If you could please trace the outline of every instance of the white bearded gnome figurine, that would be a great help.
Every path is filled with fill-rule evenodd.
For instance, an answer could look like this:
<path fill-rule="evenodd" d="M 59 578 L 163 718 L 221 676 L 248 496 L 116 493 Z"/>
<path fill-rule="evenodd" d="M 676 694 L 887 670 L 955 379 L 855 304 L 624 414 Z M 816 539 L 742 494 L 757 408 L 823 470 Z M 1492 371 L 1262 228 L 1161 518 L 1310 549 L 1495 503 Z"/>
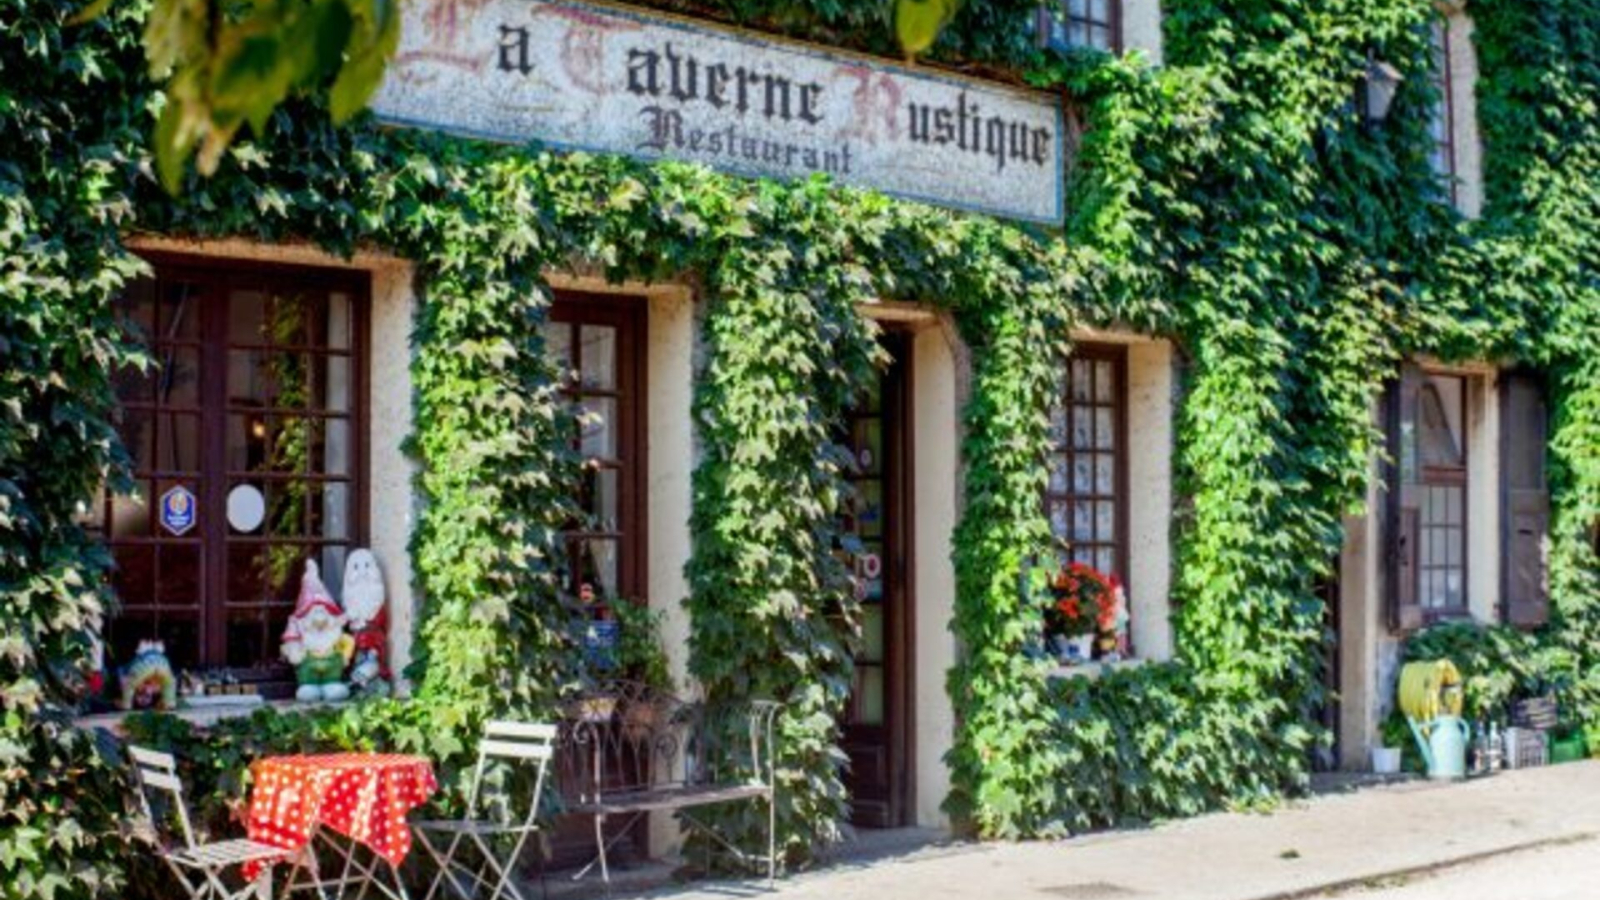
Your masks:
<path fill-rule="evenodd" d="M 353 641 L 343 632 L 347 617 L 334 601 L 319 576 L 316 563 L 308 559 L 295 612 L 289 621 L 282 639 L 282 656 L 295 667 L 299 686 L 295 697 L 302 701 L 339 701 L 349 698 L 349 689 L 343 682 L 344 671 L 353 650 Z"/>
<path fill-rule="evenodd" d="M 387 695 L 390 689 L 387 662 L 387 627 L 385 587 L 375 557 L 369 550 L 359 549 L 352 552 L 346 561 L 342 594 L 351 632 L 354 638 L 355 661 L 351 674 L 352 683 L 363 693 L 379 696 Z"/>

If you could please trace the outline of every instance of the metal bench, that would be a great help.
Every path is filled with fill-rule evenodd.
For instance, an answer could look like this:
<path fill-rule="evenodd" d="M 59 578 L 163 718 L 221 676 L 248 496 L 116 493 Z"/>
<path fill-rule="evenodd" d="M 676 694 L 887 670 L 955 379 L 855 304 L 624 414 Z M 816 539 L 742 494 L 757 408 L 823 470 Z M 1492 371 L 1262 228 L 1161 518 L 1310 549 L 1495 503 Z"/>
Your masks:
<path fill-rule="evenodd" d="M 572 877 L 579 880 L 598 865 L 604 882 L 611 883 L 607 852 L 642 817 L 653 811 L 672 811 L 693 828 L 746 864 L 764 864 L 769 885 L 776 877 L 774 723 L 780 704 L 760 700 L 735 708 L 713 710 L 701 702 L 690 702 L 632 681 L 605 682 L 570 705 L 563 725 L 558 754 L 558 780 L 566 812 L 594 817 L 596 857 Z M 764 803 L 767 814 L 766 854 L 746 853 L 688 809 L 733 802 Z M 607 838 L 605 823 L 609 817 L 625 818 L 622 827 Z"/>

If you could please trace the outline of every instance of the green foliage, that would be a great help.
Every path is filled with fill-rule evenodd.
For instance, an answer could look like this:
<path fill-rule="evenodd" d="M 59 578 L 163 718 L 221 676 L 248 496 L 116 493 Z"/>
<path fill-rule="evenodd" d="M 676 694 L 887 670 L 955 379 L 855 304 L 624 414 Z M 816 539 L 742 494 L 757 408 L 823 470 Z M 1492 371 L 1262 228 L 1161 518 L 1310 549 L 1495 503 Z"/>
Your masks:
<path fill-rule="evenodd" d="M 207 0 L 151 0 L 142 38 L 151 77 L 166 81 L 165 101 L 157 117 L 151 141 L 160 180 L 169 192 L 177 192 L 187 161 L 194 155 L 201 173 L 212 174 L 241 126 L 247 124 L 260 137 L 273 111 L 291 95 L 327 87 L 328 108 L 335 122 L 343 122 L 362 110 L 379 85 L 398 44 L 401 14 L 395 0 L 262 0 L 230 6 Z M 112 0 L 94 0 L 74 21 L 88 21 L 102 15 Z"/>
<path fill-rule="evenodd" d="M 670 692 L 673 688 L 668 659 L 662 641 L 661 626 L 665 615 L 660 609 L 653 609 L 642 603 L 622 601 L 613 608 L 620 632 L 616 654 L 616 667 L 621 677 Z"/>
<path fill-rule="evenodd" d="M 540 336 L 551 268 L 583 263 L 616 278 L 688 278 L 707 293 L 694 404 L 701 458 L 693 477 L 690 670 L 714 701 L 782 700 L 781 838 L 793 860 L 837 833 L 846 811 L 837 723 L 850 689 L 860 613 L 835 552 L 846 485 L 834 430 L 882 354 L 856 305 L 890 297 L 946 308 L 971 351 L 954 632 L 964 651 L 947 680 L 958 714 L 949 809 L 982 835 L 1022 837 L 1262 803 L 1304 784 L 1326 639 L 1316 582 L 1341 544 L 1341 516 L 1360 507 L 1376 442 L 1369 403 L 1402 354 L 1522 358 L 1547 370 L 1553 386 L 1554 622 L 1533 637 L 1496 632 L 1473 657 L 1476 672 L 1521 671 L 1494 657 L 1576 659 L 1564 693 L 1590 724 L 1600 717 L 1600 569 L 1590 537 L 1600 514 L 1600 327 L 1595 0 L 1475 3 L 1490 203 L 1480 223 L 1459 222 L 1427 167 L 1425 0 L 1175 0 L 1167 5 L 1166 69 L 1091 53 L 1045 62 L 1027 40 L 1032 0 L 968 1 L 929 53 L 936 59 L 1019 66 L 1034 85 L 1071 90 L 1088 121 L 1063 229 L 1049 231 L 939 211 L 819 182 L 750 182 L 679 164 L 652 165 L 329 122 L 325 109 L 291 98 L 173 202 L 158 188 L 147 136 L 153 112 L 173 106 L 140 66 L 143 11 L 124 4 L 80 27 L 66 3 L 0 0 L 0 543 L 0 879 L 8 896 L 124 894 L 117 762 L 68 723 L 91 630 L 104 612 L 106 557 L 74 518 L 103 482 L 121 489 L 126 458 L 115 437 L 110 371 L 143 360 L 111 323 L 108 302 L 141 267 L 122 245 L 131 232 L 307 241 L 341 254 L 369 247 L 411 260 L 422 295 L 412 336 L 417 510 L 410 554 L 421 597 L 414 696 L 316 716 L 262 717 L 198 733 L 162 717 L 137 724 L 140 737 L 180 750 L 215 814 L 246 757 L 297 747 L 391 746 L 440 757 L 450 785 L 484 715 L 549 716 L 583 671 L 555 579 L 555 554 L 578 464 Z M 1087 680 L 1051 681 L 1035 655 L 1043 596 L 1020 589 L 1024 566 L 1051 545 L 1041 506 L 1049 404 L 1073 324 L 1130 327 L 1175 339 L 1185 356 L 1176 459 L 1184 501 L 1177 539 L 1175 661 Z M 889 35 L 880 5 L 720 0 L 692 8 L 744 23 L 882 51 Z M 1360 123 L 1348 106 L 1371 50 L 1403 68 L 1406 88 L 1383 126 Z"/>

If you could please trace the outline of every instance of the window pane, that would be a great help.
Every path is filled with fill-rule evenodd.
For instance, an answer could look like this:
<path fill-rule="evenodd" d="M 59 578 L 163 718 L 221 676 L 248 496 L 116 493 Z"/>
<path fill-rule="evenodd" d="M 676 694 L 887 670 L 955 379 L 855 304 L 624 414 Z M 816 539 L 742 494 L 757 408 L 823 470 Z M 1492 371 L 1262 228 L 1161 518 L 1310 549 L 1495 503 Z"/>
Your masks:
<path fill-rule="evenodd" d="M 855 449 L 860 475 L 874 475 L 882 472 L 884 450 L 882 421 L 876 417 L 857 422 L 855 440 Z"/>
<path fill-rule="evenodd" d="M 349 485 L 342 483 L 329 482 L 320 484 L 312 483 L 307 485 L 308 523 L 308 536 L 332 540 L 345 540 L 351 536 Z"/>
<path fill-rule="evenodd" d="M 884 608 L 880 603 L 863 607 L 862 632 L 862 647 L 858 658 L 862 661 L 871 662 L 883 661 L 885 657 L 884 630 Z"/>
<path fill-rule="evenodd" d="M 198 341 L 201 335 L 199 318 L 202 292 L 198 285 L 182 282 L 164 282 L 161 287 L 157 326 L 157 331 L 151 338 L 155 341 L 171 341 L 175 340 Z"/>
<path fill-rule="evenodd" d="M 1092 449 L 1094 445 L 1094 426 L 1092 409 L 1080 406 L 1075 406 L 1072 411 L 1072 448 L 1080 450 L 1085 449 Z"/>
<path fill-rule="evenodd" d="M 228 404 L 236 406 L 258 407 L 271 405 L 275 399 L 272 383 L 272 373 L 267 364 L 268 357 L 265 351 L 250 349 L 233 349 L 228 353 L 227 384 Z"/>
<path fill-rule="evenodd" d="M 1091 368 L 1088 361 L 1079 359 L 1071 360 L 1070 393 L 1071 399 L 1075 401 L 1086 401 L 1090 399 L 1091 393 Z"/>
<path fill-rule="evenodd" d="M 1060 494 L 1067 493 L 1070 487 L 1068 476 L 1068 457 L 1062 454 L 1052 454 L 1049 458 L 1049 469 L 1050 475 L 1049 484 L 1050 492 Z"/>
<path fill-rule="evenodd" d="M 617 439 L 616 430 L 617 402 L 614 398 L 600 398 L 592 397 L 583 399 L 581 406 L 584 416 L 580 449 L 583 455 L 590 458 L 617 459 Z"/>
<path fill-rule="evenodd" d="M 882 669 L 878 666 L 862 665 L 857 667 L 857 683 L 855 688 L 854 699 L 857 710 L 856 722 L 863 725 L 881 725 L 884 720 L 884 678 Z"/>
<path fill-rule="evenodd" d="M 1095 458 L 1096 474 L 1095 484 L 1097 493 L 1104 495 L 1114 495 L 1115 491 L 1114 478 L 1114 462 L 1115 458 L 1113 454 L 1097 454 Z"/>
<path fill-rule="evenodd" d="M 1072 539 L 1076 542 L 1093 541 L 1095 536 L 1094 529 L 1094 515 L 1093 504 L 1088 502 L 1078 502 L 1073 505 L 1073 532 Z"/>
<path fill-rule="evenodd" d="M 353 386 L 351 375 L 351 358 L 343 356 L 328 356 L 318 355 L 312 357 L 313 392 L 310 399 L 312 407 L 331 412 L 350 412 Z"/>
<path fill-rule="evenodd" d="M 163 413 L 156 414 L 156 432 L 154 436 L 156 469 L 167 472 L 198 472 L 200 467 L 200 418 L 198 414 L 188 413 Z"/>
<path fill-rule="evenodd" d="M 149 481 L 141 481 L 137 483 L 140 495 L 116 495 L 111 498 L 110 521 L 107 529 L 112 540 L 148 536 L 152 532 L 151 484 Z"/>
<path fill-rule="evenodd" d="M 230 343 L 245 344 L 262 344 L 270 342 L 271 333 L 268 327 L 267 298 L 264 292 L 257 290 L 235 290 L 230 293 L 228 304 L 228 338 Z"/>
<path fill-rule="evenodd" d="M 1094 362 L 1095 380 L 1094 399 L 1096 403 L 1110 404 L 1113 400 L 1114 377 L 1112 363 L 1102 360 Z"/>
<path fill-rule="evenodd" d="M 351 427 L 348 419 L 332 418 L 312 421 L 310 425 L 313 434 L 320 438 L 319 452 L 314 456 L 310 472 L 331 475 L 348 475 L 352 472 L 353 450 L 351 443 Z"/>
<path fill-rule="evenodd" d="M 1052 446 L 1058 449 L 1066 449 L 1068 434 L 1068 422 L 1069 414 L 1067 408 L 1063 405 L 1058 404 L 1051 407 L 1050 414 L 1050 420 L 1049 433 Z"/>
<path fill-rule="evenodd" d="M 576 582 L 581 586 L 586 584 L 593 587 L 598 597 L 605 600 L 619 599 L 618 586 L 618 568 L 617 545 L 614 539 L 593 538 L 578 541 L 576 553 Z"/>
<path fill-rule="evenodd" d="M 305 346 L 316 342 L 310 323 L 326 311 L 321 297 L 304 292 L 275 293 L 269 302 L 269 330 L 272 343 L 282 346 Z"/>
<path fill-rule="evenodd" d="M 1104 573 L 1111 573 L 1115 571 L 1114 553 L 1110 547 L 1100 547 L 1096 552 L 1095 568 Z"/>
<path fill-rule="evenodd" d="M 589 519 L 585 530 L 606 531 L 618 530 L 619 472 L 614 469 L 600 469 L 586 468 L 582 475 L 579 502 Z"/>
<path fill-rule="evenodd" d="M 883 487 L 881 481 L 871 480 L 858 483 L 856 529 L 859 536 L 865 538 L 873 538 L 881 536 L 883 532 Z"/>
<path fill-rule="evenodd" d="M 615 327 L 588 325 L 581 325 L 580 330 L 582 383 L 585 388 L 614 390 L 616 384 L 615 374 L 617 333 Z"/>
<path fill-rule="evenodd" d="M 1102 407 L 1095 410 L 1096 431 L 1097 441 L 1096 446 L 1102 449 L 1110 449 L 1115 447 L 1115 438 L 1113 426 L 1112 409 Z"/>
<path fill-rule="evenodd" d="M 1091 454 L 1079 454 L 1073 457 L 1073 492 L 1079 494 L 1090 494 L 1094 489 L 1093 459 Z"/>
<path fill-rule="evenodd" d="M 570 377 L 571 361 L 571 336 L 572 326 L 564 322 L 547 322 L 543 327 L 545 342 L 545 354 L 548 361 L 557 371 L 560 378 L 564 380 Z"/>
<path fill-rule="evenodd" d="M 354 322 L 353 317 L 353 302 L 349 294 L 342 292 L 335 292 L 328 295 L 326 301 L 327 318 L 323 336 L 324 345 L 332 349 L 350 349 L 353 345 Z"/>
<path fill-rule="evenodd" d="M 112 574 L 112 584 L 120 604 L 124 610 L 151 605 L 155 602 L 154 588 L 156 547 L 152 544 L 116 546 L 113 551 L 114 566 Z"/>
<path fill-rule="evenodd" d="M 1056 537 L 1063 540 L 1069 540 L 1073 537 L 1069 527 L 1069 517 L 1068 504 L 1061 502 L 1050 503 L 1049 512 L 1052 534 Z"/>
<path fill-rule="evenodd" d="M 201 579 L 201 549 L 198 543 L 177 544 L 169 543 L 160 545 L 158 552 L 158 569 L 157 601 L 164 606 L 197 606 L 202 598 Z"/>
<path fill-rule="evenodd" d="M 282 635 L 292 611 L 289 606 L 274 608 L 229 608 L 227 615 L 227 665 L 240 668 L 258 668 L 278 658 Z"/>
<path fill-rule="evenodd" d="M 1095 504 L 1096 510 L 1096 532 L 1098 541 L 1111 542 L 1116 541 L 1115 524 L 1115 503 L 1111 501 L 1103 501 Z"/>

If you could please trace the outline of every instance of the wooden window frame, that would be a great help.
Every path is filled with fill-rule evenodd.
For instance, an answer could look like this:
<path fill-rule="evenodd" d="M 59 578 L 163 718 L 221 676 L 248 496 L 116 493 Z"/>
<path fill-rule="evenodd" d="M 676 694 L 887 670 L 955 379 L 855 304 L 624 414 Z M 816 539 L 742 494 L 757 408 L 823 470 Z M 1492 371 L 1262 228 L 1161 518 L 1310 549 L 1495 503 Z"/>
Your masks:
<path fill-rule="evenodd" d="M 1443 160 L 1442 170 L 1434 173 L 1445 180 L 1449 198 L 1453 206 L 1457 198 L 1457 167 L 1454 122 L 1455 99 L 1452 72 L 1452 56 L 1451 23 L 1449 17 L 1442 14 L 1431 26 L 1430 46 L 1438 58 L 1438 70 L 1435 74 L 1439 91 L 1438 106 L 1429 113 L 1441 119 L 1442 137 L 1434 141 L 1434 150 Z"/>
<path fill-rule="evenodd" d="M 342 543 L 353 551 L 369 543 L 370 479 L 369 474 L 371 277 L 368 271 L 194 256 L 167 252 L 142 252 L 140 256 L 153 266 L 155 282 L 192 281 L 204 285 L 203 303 L 207 310 L 199 324 L 199 338 L 180 342 L 197 348 L 202 372 L 211 373 L 198 387 L 199 459 L 196 474 L 167 472 L 157 467 L 137 471 L 136 478 L 158 486 L 172 481 L 199 480 L 195 503 L 204 512 L 191 536 L 172 538 L 152 533 L 145 537 L 115 539 L 102 526 L 100 535 L 107 547 L 182 543 L 198 546 L 201 594 L 197 603 L 200 647 L 196 655 L 199 668 L 245 674 L 258 683 L 287 682 L 289 669 L 271 656 L 250 666 L 231 664 L 227 658 L 228 609 L 263 605 L 255 602 L 228 602 L 228 548 L 241 539 L 229 536 L 225 510 L 229 480 L 239 476 L 228 468 L 226 428 L 231 415 L 226 374 L 230 351 L 255 347 L 229 340 L 226 307 L 232 291 L 253 288 L 276 290 L 287 285 L 347 293 L 351 300 L 350 346 L 346 351 L 287 344 L 276 349 L 317 353 L 350 359 L 350 411 L 346 414 L 314 413 L 307 409 L 263 408 L 255 411 L 268 416 L 276 412 L 311 419 L 341 418 L 350 422 L 349 474 L 341 476 L 303 474 L 298 478 L 306 483 L 342 483 L 350 485 L 349 537 L 341 542 L 302 537 L 241 541 L 247 543 L 298 545 L 313 548 Z M 102 523 L 111 521 L 112 498 L 108 491 L 102 499 Z M 265 481 L 289 481 L 287 476 L 251 472 L 249 477 Z M 160 496 L 146 497 L 152 518 Z M 325 580 L 338 573 L 324 573 Z"/>
<path fill-rule="evenodd" d="M 1425 490 L 1432 487 L 1451 487 L 1461 489 L 1460 539 L 1461 543 L 1461 600 L 1459 605 L 1431 607 L 1426 604 L 1421 581 L 1426 571 L 1421 563 L 1421 546 L 1417 548 L 1418 599 L 1421 604 L 1424 622 L 1430 624 L 1441 621 L 1458 620 L 1471 617 L 1471 568 L 1470 559 L 1471 505 L 1470 474 L 1471 470 L 1470 437 L 1472 399 L 1478 388 L 1474 377 L 1458 372 L 1436 370 L 1424 368 L 1422 372 L 1424 379 L 1422 390 L 1430 389 L 1433 378 L 1456 378 L 1461 384 L 1458 415 L 1461 423 L 1460 447 L 1461 463 L 1457 466 L 1422 465 L 1419 459 L 1419 487 Z M 1417 532 L 1419 542 L 1426 540 L 1431 531 L 1419 516 Z M 1454 568 L 1447 565 L 1425 567 L 1433 571 L 1447 571 Z"/>
<path fill-rule="evenodd" d="M 1073 16 L 1066 0 L 1044 0 L 1037 9 L 1035 16 L 1036 39 L 1040 47 L 1049 48 L 1056 44 L 1051 38 L 1058 11 L 1061 16 L 1060 21 L 1070 30 L 1074 24 L 1089 28 L 1106 28 L 1108 35 L 1108 53 L 1121 54 L 1124 48 L 1123 23 L 1123 0 L 1106 0 L 1108 21 L 1096 20 L 1089 16 Z M 1064 46 L 1083 49 L 1096 49 L 1091 46 L 1068 43 Z"/>
<path fill-rule="evenodd" d="M 1116 567 L 1115 575 L 1125 584 L 1130 576 L 1131 553 L 1130 544 L 1130 479 L 1128 349 L 1125 345 L 1104 343 L 1078 343 L 1066 363 L 1069 368 L 1073 360 L 1101 361 L 1111 363 L 1116 385 L 1112 398 L 1114 446 L 1113 451 L 1113 503 L 1117 520 L 1113 530 L 1114 538 L 1113 557 Z M 1047 480 L 1043 499 L 1047 517 L 1051 503 L 1065 502 L 1069 509 L 1069 530 L 1071 526 L 1071 508 L 1080 501 L 1101 502 L 1108 498 L 1099 493 L 1081 494 L 1071 490 L 1071 477 L 1076 449 L 1072 447 L 1070 414 L 1065 445 L 1052 449 L 1052 455 L 1066 455 L 1069 490 L 1062 492 L 1052 491 Z M 1070 368 L 1064 372 L 1060 386 L 1062 402 L 1070 412 L 1073 406 L 1070 395 Z M 1091 401 L 1090 408 L 1105 406 Z M 1104 546 L 1104 542 L 1096 540 L 1094 546 Z"/>
<path fill-rule="evenodd" d="M 619 339 L 615 359 L 616 388 L 609 390 L 582 389 L 581 379 L 562 388 L 562 395 L 575 403 L 585 396 L 614 396 L 618 402 L 618 454 L 614 468 L 619 468 L 617 526 L 616 532 L 573 530 L 561 532 L 563 551 L 570 563 L 572 549 L 582 540 L 593 538 L 617 540 L 618 548 L 617 598 L 648 606 L 648 450 L 644 440 L 649 433 L 646 370 L 645 363 L 648 351 L 648 308 L 643 297 L 568 290 L 556 290 L 547 321 L 574 325 L 571 362 L 581 371 L 582 353 L 577 326 L 587 324 L 617 327 Z M 561 585 L 563 592 L 576 587 L 570 583 Z M 568 576 L 575 577 L 573 569 L 568 568 Z"/>

